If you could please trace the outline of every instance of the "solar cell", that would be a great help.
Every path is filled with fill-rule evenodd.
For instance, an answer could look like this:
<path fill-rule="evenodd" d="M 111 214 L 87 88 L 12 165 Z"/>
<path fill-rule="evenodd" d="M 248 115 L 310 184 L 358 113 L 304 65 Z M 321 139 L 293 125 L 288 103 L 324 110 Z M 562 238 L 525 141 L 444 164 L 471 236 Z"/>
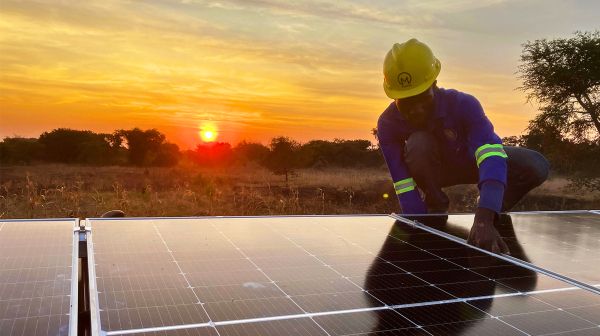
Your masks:
<path fill-rule="evenodd" d="M 91 219 L 92 234 L 88 236 L 88 245 L 93 289 L 97 288 L 97 306 L 93 315 L 99 314 L 94 330 L 97 334 L 202 335 L 350 335 L 433 335 L 476 331 L 480 334 L 524 335 L 522 328 L 535 332 L 545 332 L 544 327 L 533 328 L 516 317 L 526 314 L 546 313 L 564 320 L 559 331 L 587 330 L 594 327 L 589 307 L 595 307 L 594 294 L 430 233 L 385 216 L 309 216 L 289 217 L 165 219 Z M 530 302 L 522 306 L 523 310 L 506 316 L 501 301 L 508 298 Z M 577 293 L 578 300 L 557 302 L 548 295 L 554 293 Z M 535 305 L 546 306 L 544 310 L 533 309 Z"/>
<path fill-rule="evenodd" d="M 75 335 L 77 331 L 77 300 L 76 296 L 77 276 L 77 236 L 73 233 L 78 221 L 65 219 L 63 220 L 8 220 L 0 221 L 0 335 Z"/>
<path fill-rule="evenodd" d="M 502 216 L 497 227 L 503 238 L 509 247 L 512 256 L 593 286 L 600 285 L 600 266 L 600 248 L 600 216 L 587 211 L 570 211 L 566 212 L 548 212 L 512 213 Z M 439 216 L 422 217 L 417 221 L 460 238 L 467 239 L 473 220 L 473 215 L 449 215 L 447 225 L 439 225 Z M 495 268 L 487 270 L 482 270 L 478 273 L 494 273 L 496 277 L 507 277 L 515 273 L 509 267 Z M 431 225 L 431 221 L 435 221 L 435 225 Z"/>

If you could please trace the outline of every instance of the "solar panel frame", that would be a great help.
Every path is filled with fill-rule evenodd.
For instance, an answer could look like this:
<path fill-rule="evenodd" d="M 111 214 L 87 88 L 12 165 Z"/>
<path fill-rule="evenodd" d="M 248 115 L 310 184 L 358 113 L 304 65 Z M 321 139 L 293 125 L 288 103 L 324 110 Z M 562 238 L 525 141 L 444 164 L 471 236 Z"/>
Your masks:
<path fill-rule="evenodd" d="M 77 335 L 78 329 L 78 272 L 79 250 L 79 230 L 80 220 L 76 218 L 40 218 L 38 219 L 0 219 L 0 233 L 6 222 L 7 223 L 24 222 L 72 222 L 71 232 L 72 236 L 71 268 L 71 279 L 69 305 L 69 328 L 68 335 L 73 336 Z"/>
<path fill-rule="evenodd" d="M 95 262 L 95 258 L 93 250 L 93 234 L 89 220 L 90 219 L 85 219 L 86 244 L 88 263 L 88 267 L 89 285 L 88 283 L 90 302 L 90 318 L 91 322 L 90 329 L 92 335 L 101 335 L 100 322 L 100 315 L 99 300 L 97 286 L 97 282 Z"/>
<path fill-rule="evenodd" d="M 590 210 L 536 210 L 534 211 L 510 211 L 506 213 L 509 214 L 517 214 L 521 215 L 526 214 L 577 214 L 582 214 L 590 212 Z"/>
<path fill-rule="evenodd" d="M 375 307 L 341 310 L 317 312 L 309 312 L 301 314 L 283 315 L 237 320 L 226 320 L 207 323 L 199 323 L 195 324 L 167 326 L 155 328 L 145 328 L 137 330 L 127 330 L 101 331 L 106 335 L 118 335 L 142 333 L 147 334 L 157 331 L 175 331 L 181 329 L 207 328 L 207 330 L 224 326 L 251 323 L 260 323 L 272 321 L 283 321 L 333 315 L 346 314 L 357 312 L 370 312 L 382 310 L 397 309 L 422 306 L 421 303 L 408 304 L 390 305 Z M 273 218 L 273 216 L 227 216 L 225 217 L 176 217 L 168 218 L 154 217 L 132 218 L 126 220 L 153 220 L 176 219 L 198 219 L 207 220 L 223 218 Z M 485 299 L 485 297 L 472 297 L 467 299 L 459 297 L 455 299 L 426 302 L 425 305 L 435 305 L 457 303 L 464 302 L 470 300 Z M 89 265 L 94 265 L 93 259 L 94 255 L 93 250 L 93 234 L 88 234 L 88 258 L 91 258 Z M 95 272 L 95 267 L 90 267 L 90 288 L 97 288 Z M 528 293 L 516 292 L 507 294 L 491 295 L 494 298 L 517 296 L 528 294 L 535 294 L 534 292 Z M 101 329 L 99 324 L 100 318 L 97 312 L 97 319 L 92 318 L 92 324 L 96 323 L 95 331 L 96 335 L 100 335 Z M 567 290 L 580 290 L 578 286 L 565 289 L 558 289 L 535 291 L 540 293 Z M 303 216 L 275 216 L 278 217 L 348 217 L 348 215 L 310 216 Z M 96 292 L 96 297 L 91 310 L 97 309 L 99 313 L 99 301 Z M 384 215 L 393 219 L 399 219 L 393 216 Z M 125 220 L 121 219 L 101 219 L 104 220 Z M 381 215 L 364 215 L 367 216 L 383 216 Z M 467 245 L 468 248 L 474 248 L 473 246 Z M 409 225 L 404 219 L 402 222 Z M 536 269 L 535 273 L 540 273 Z M 88 223 L 89 228 L 92 225 Z"/>
<path fill-rule="evenodd" d="M 70 321 L 70 325 L 69 336 L 78 334 L 78 327 L 79 309 L 78 305 L 79 297 L 78 293 L 79 265 L 79 251 L 80 229 L 81 220 L 75 219 L 75 225 L 73 228 L 73 242 L 72 251 L 73 251 L 71 268 L 72 266 L 71 283 L 71 298 Z"/>

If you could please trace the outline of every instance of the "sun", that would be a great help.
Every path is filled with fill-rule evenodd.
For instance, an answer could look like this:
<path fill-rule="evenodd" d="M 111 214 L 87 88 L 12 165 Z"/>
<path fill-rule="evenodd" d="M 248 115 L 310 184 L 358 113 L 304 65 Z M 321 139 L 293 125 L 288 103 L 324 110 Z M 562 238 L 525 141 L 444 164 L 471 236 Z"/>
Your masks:
<path fill-rule="evenodd" d="M 207 142 L 212 142 L 216 140 L 218 134 L 215 126 L 213 125 L 203 125 L 200 129 L 199 133 L 202 140 L 202 141 Z"/>
<path fill-rule="evenodd" d="M 214 140 L 214 138 L 215 134 L 211 131 L 204 131 L 201 136 L 204 141 L 210 141 Z"/>

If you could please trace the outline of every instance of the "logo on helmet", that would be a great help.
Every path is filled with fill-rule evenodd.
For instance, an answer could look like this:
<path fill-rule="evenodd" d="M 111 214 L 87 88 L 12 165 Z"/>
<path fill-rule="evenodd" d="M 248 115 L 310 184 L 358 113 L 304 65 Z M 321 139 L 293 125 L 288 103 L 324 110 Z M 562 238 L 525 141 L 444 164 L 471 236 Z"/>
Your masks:
<path fill-rule="evenodd" d="M 410 87 L 411 85 L 412 77 L 409 73 L 405 72 L 403 72 L 399 74 L 397 79 L 401 87 L 405 88 L 406 87 Z"/>

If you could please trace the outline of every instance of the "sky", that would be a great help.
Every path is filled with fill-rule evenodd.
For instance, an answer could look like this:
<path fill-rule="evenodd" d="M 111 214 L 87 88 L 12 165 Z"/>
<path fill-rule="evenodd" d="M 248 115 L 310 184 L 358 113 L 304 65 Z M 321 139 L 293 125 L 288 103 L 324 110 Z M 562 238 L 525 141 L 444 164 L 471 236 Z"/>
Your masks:
<path fill-rule="evenodd" d="M 40 133 L 61 127 L 105 132 L 136 127 L 157 129 L 182 148 L 192 148 L 203 140 L 199 133 L 202 129 L 214 132 L 213 140 L 237 143 L 243 140 L 266 143 L 276 136 L 287 136 L 301 142 L 317 139 L 373 139 L 371 132 L 380 114 L 392 101 L 383 92 L 382 60 L 391 46 L 414 37 L 428 44 L 443 65 L 437 85 L 469 93 L 478 98 L 500 136 L 521 135 L 538 109 L 536 103 L 527 101 L 517 74 L 522 44 L 529 40 L 569 37 L 575 32 L 599 29 L 600 1 L 518 0 L 368 0 L 337 1 L 325 0 L 282 1 L 269 0 L 93 1 L 22 1 L 0 0 L 0 138 L 11 136 L 38 137 Z"/>

